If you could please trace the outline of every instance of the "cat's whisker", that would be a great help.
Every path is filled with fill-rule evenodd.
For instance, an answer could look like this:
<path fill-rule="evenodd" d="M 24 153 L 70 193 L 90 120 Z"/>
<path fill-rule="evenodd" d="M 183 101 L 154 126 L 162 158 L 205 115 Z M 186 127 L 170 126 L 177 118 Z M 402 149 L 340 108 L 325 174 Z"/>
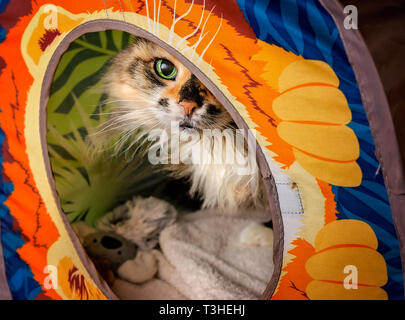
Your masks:
<path fill-rule="evenodd" d="M 132 160 L 137 153 L 139 149 L 143 147 L 143 143 L 141 143 L 142 140 L 140 139 L 135 141 L 131 144 L 131 145 L 126 152 L 129 152 L 133 146 L 134 145 L 137 143 L 138 143 L 138 145 L 134 151 L 132 153 Z"/>
<path fill-rule="evenodd" d="M 202 60 L 205 53 L 208 49 L 212 43 L 215 39 L 222 25 L 223 19 L 222 12 L 221 14 L 221 18 L 220 23 L 218 27 L 216 32 L 211 40 L 207 45 L 206 47 L 201 54 L 197 63 L 197 67 L 198 66 L 200 65 Z"/>
<path fill-rule="evenodd" d="M 135 133 L 138 129 L 139 128 L 132 128 L 130 129 L 121 135 L 119 139 L 114 143 L 114 145 L 118 144 L 122 141 L 123 141 L 128 138 L 129 138 L 129 136 Z"/>
<path fill-rule="evenodd" d="M 113 123 L 121 123 L 126 121 L 127 122 L 133 121 L 134 119 L 132 113 L 124 113 L 122 114 L 111 118 L 106 122 Z"/>
<path fill-rule="evenodd" d="M 173 37 L 174 31 L 175 19 L 177 3 L 177 0 L 175 0 L 174 4 L 173 15 L 173 19 L 172 19 L 173 21 L 172 26 L 171 26 L 168 38 L 168 44 L 171 45 L 171 42 Z"/>
<path fill-rule="evenodd" d="M 138 146 L 134 151 L 132 154 L 131 158 L 129 159 L 133 160 L 136 155 L 137 155 L 138 151 L 141 147 L 141 144 L 139 145 Z"/>
<path fill-rule="evenodd" d="M 133 136 L 137 139 L 134 140 L 142 140 L 138 137 L 142 135 L 141 134 L 135 135 L 137 130 L 140 128 L 138 127 L 131 127 L 133 128 L 128 128 L 128 130 L 121 134 L 121 135 L 116 142 L 112 144 L 111 149 L 114 149 L 116 154 L 119 150 L 121 150 L 123 145 L 128 141 L 131 136 Z"/>
<path fill-rule="evenodd" d="M 129 125 L 126 120 L 123 120 L 119 121 L 115 121 L 109 124 L 107 123 L 109 123 L 108 121 L 106 122 L 107 126 L 102 128 L 102 130 L 98 131 L 90 135 L 101 135 L 99 134 L 110 132 L 115 130 L 118 129 L 122 128 Z M 127 123 L 121 124 L 120 126 L 116 126 L 114 125 L 125 122 Z"/>
<path fill-rule="evenodd" d="M 147 17 L 148 27 L 149 32 L 152 33 L 152 29 L 150 21 L 149 12 L 149 5 L 148 0 L 145 0 L 146 10 Z"/>
<path fill-rule="evenodd" d="M 159 30 L 160 24 L 159 20 L 160 22 L 160 14 L 161 4 L 161 0 L 159 0 L 158 9 L 157 21 L 156 36 L 159 37 L 159 32 L 160 34 Z"/>
<path fill-rule="evenodd" d="M 208 15 L 204 23 L 200 33 L 199 38 L 193 45 L 193 46 L 185 48 L 181 53 L 183 54 L 189 50 L 192 49 L 194 50 L 191 58 L 189 59 L 192 60 L 195 51 L 198 46 L 205 37 L 209 32 L 208 30 L 208 32 L 204 34 L 204 31 L 207 23 L 212 13 L 215 8 L 215 6 L 214 5 L 208 14 Z"/>
<path fill-rule="evenodd" d="M 119 100 L 104 100 L 104 101 L 99 103 L 99 105 L 103 105 L 112 103 L 121 102 L 137 102 L 137 100 L 125 100 L 121 99 Z"/>
<path fill-rule="evenodd" d="M 103 113 L 94 113 L 91 115 L 99 115 L 97 116 L 104 115 L 119 114 L 125 114 L 129 111 L 125 110 L 120 111 L 107 112 Z"/>
<path fill-rule="evenodd" d="M 178 49 L 182 43 L 191 37 L 195 35 L 198 31 L 200 27 L 204 17 L 205 7 L 205 0 L 203 0 L 203 4 L 202 13 L 198 25 L 193 32 L 187 35 L 180 40 L 175 47 L 177 51 Z"/>
<path fill-rule="evenodd" d="M 174 34 L 174 30 L 176 23 L 187 16 L 191 11 L 194 4 L 194 0 L 192 0 L 192 2 L 188 10 L 182 15 L 176 19 L 175 17 L 175 13 L 176 9 L 177 0 L 175 0 L 174 10 L 173 15 L 173 21 L 170 31 L 168 39 L 168 44 L 172 46 L 172 42 Z"/>
<path fill-rule="evenodd" d="M 185 48 L 182 52 L 182 54 L 185 54 L 187 51 L 192 50 L 193 50 L 190 58 L 189 58 L 192 62 L 195 52 L 197 51 L 195 51 L 198 46 L 201 42 L 201 41 L 211 32 L 209 31 L 204 34 L 201 33 L 201 35 L 197 42 L 190 47 Z"/>
<path fill-rule="evenodd" d="M 120 150 L 123 145 L 125 144 L 126 140 L 130 138 L 140 127 L 141 126 L 134 126 L 136 127 L 132 127 L 122 136 L 119 139 L 114 145 L 116 146 L 115 150 Z M 136 138 L 133 143 L 132 143 L 121 153 L 125 153 L 132 148 L 133 145 L 138 141 L 142 140 L 148 133 L 146 130 L 144 133 L 140 134 L 137 135 Z M 152 130 L 160 124 L 158 123 L 151 127 Z"/>
<path fill-rule="evenodd" d="M 124 151 L 123 149 L 120 153 L 120 149 L 116 149 L 117 154 L 120 155 L 125 154 L 137 143 L 139 143 L 138 147 L 136 148 L 135 152 L 141 147 L 141 143 L 138 142 L 142 141 L 142 139 L 143 135 L 136 137 L 138 139 L 134 139 Z M 128 137 L 129 139 L 129 136 Z"/>
<path fill-rule="evenodd" d="M 119 151 L 122 150 L 123 146 L 128 142 L 130 137 L 134 134 L 136 130 L 129 130 L 124 136 L 119 139 L 119 141 L 112 146 L 114 149 L 115 150 L 114 153 L 119 154 Z"/>
<path fill-rule="evenodd" d="M 121 0 L 117 0 L 119 1 L 120 8 L 121 14 L 122 12 L 123 21 L 126 22 L 125 16 L 124 13 L 122 6 Z"/>
<path fill-rule="evenodd" d="M 153 34 L 156 35 L 156 0 L 153 0 Z"/>
<path fill-rule="evenodd" d="M 148 139 L 149 141 L 153 141 L 155 139 L 150 139 L 156 136 L 152 135 L 153 130 L 156 128 L 156 127 L 162 125 L 159 123 L 157 123 L 151 127 L 148 132 L 144 132 L 143 134 L 138 135 L 136 141 L 135 141 L 126 149 L 121 153 L 125 153 L 130 150 L 135 143 L 140 142 L 143 140 Z M 142 144 L 139 144 L 138 146 L 132 154 L 132 158 L 135 156 Z M 151 148 L 154 144 L 159 143 L 159 141 L 154 141 L 150 146 Z M 170 150 L 169 153 L 170 155 Z"/>

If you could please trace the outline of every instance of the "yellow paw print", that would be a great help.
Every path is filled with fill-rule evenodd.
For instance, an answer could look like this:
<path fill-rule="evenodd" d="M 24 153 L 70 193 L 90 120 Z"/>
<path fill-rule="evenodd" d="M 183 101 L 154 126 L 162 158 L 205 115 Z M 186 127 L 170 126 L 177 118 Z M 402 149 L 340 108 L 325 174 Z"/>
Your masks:
<path fill-rule="evenodd" d="M 295 157 L 302 167 L 317 178 L 324 181 L 337 186 L 354 187 L 361 184 L 362 174 L 360 167 L 356 162 L 360 151 L 358 140 L 353 130 L 346 126 L 351 120 L 351 112 L 344 94 L 338 89 L 339 80 L 330 66 L 322 61 L 308 60 L 299 60 L 288 65 L 282 72 L 279 78 L 278 88 L 280 95 L 273 101 L 273 111 L 282 121 L 278 126 L 277 130 L 280 137 L 292 146 Z"/>
<path fill-rule="evenodd" d="M 339 220 L 330 223 L 320 230 L 315 239 L 315 247 L 316 253 L 307 260 L 305 267 L 306 271 L 314 280 L 309 283 L 306 289 L 306 293 L 309 298 L 313 300 L 387 300 L 387 293 L 381 287 L 387 283 L 388 278 L 386 264 L 382 255 L 376 251 L 378 245 L 378 241 L 373 230 L 367 223 L 357 220 Z"/>

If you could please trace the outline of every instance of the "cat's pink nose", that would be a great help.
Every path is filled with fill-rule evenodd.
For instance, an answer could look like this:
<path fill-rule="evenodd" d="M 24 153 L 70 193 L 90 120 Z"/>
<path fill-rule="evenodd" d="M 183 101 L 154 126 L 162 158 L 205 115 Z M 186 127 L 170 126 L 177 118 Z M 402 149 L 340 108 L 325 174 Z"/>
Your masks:
<path fill-rule="evenodd" d="M 184 110 L 184 114 L 189 115 L 191 115 L 192 114 L 194 109 L 198 107 L 197 103 L 196 102 L 184 100 L 178 104 L 182 106 Z"/>

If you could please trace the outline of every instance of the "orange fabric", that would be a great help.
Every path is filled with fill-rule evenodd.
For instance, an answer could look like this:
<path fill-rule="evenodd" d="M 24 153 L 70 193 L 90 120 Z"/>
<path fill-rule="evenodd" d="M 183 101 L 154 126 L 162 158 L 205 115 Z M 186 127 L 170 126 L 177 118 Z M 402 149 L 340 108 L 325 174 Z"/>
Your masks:
<path fill-rule="evenodd" d="M 4 104 L 11 106 L 11 108 L 2 108 L 0 115 L 0 125 L 6 135 L 7 142 L 5 146 L 10 161 L 5 160 L 3 173 L 7 179 L 11 180 L 14 186 L 14 190 L 5 203 L 14 217 L 26 242 L 18 251 L 21 258 L 29 263 L 34 274 L 34 278 L 41 285 L 47 275 L 42 272 L 46 265 L 46 252 L 59 235 L 45 208 L 39 195 L 29 167 L 28 158 L 25 150 L 24 127 L 24 117 L 25 103 L 27 91 L 33 80 L 28 71 L 22 58 L 19 45 L 12 46 L 8 45 L 1 45 L 2 56 L 7 58 L 8 65 L 3 70 L 3 74 L 0 78 L 0 87 L 10 89 L 2 91 L 2 99 Z M 8 39 L 16 44 L 20 43 L 20 37 L 29 21 L 29 18 L 23 18 L 21 22 L 9 32 Z M 52 289 L 47 291 L 47 296 L 56 299 L 60 298 Z"/>
<path fill-rule="evenodd" d="M 272 298 L 272 300 L 309 300 L 305 293 L 306 287 L 313 279 L 306 273 L 305 268 L 306 261 L 313 255 L 315 254 L 315 248 L 306 241 L 300 238 L 296 239 L 292 243 L 295 247 L 288 252 L 296 257 L 282 270 L 287 273 L 280 279 L 278 290 Z"/>
<path fill-rule="evenodd" d="M 325 225 L 337 219 L 337 215 L 338 213 L 336 209 L 336 203 L 334 200 L 334 195 L 332 192 L 332 188 L 328 183 L 318 180 L 317 181 L 319 186 L 325 198 Z"/>

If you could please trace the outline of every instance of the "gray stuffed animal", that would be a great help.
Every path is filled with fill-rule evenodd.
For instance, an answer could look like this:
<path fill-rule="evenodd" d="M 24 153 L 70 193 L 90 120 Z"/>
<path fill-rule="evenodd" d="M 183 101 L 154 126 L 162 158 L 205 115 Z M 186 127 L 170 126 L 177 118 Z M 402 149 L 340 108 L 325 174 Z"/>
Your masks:
<path fill-rule="evenodd" d="M 88 255 L 95 260 L 107 260 L 112 268 L 112 271 L 116 272 L 121 265 L 127 261 L 135 259 L 137 254 L 138 248 L 134 243 L 115 233 L 111 232 L 100 231 L 89 234 L 83 239 L 83 245 Z"/>
<path fill-rule="evenodd" d="M 96 224 L 96 228 L 92 228 L 83 222 L 79 222 L 72 225 L 88 254 L 95 261 L 107 261 L 113 272 L 119 277 L 134 283 L 141 283 L 153 278 L 157 271 L 157 261 L 152 250 L 157 246 L 161 231 L 176 220 L 177 212 L 174 207 L 165 201 L 152 197 L 147 198 L 135 197 L 101 218 Z"/>

